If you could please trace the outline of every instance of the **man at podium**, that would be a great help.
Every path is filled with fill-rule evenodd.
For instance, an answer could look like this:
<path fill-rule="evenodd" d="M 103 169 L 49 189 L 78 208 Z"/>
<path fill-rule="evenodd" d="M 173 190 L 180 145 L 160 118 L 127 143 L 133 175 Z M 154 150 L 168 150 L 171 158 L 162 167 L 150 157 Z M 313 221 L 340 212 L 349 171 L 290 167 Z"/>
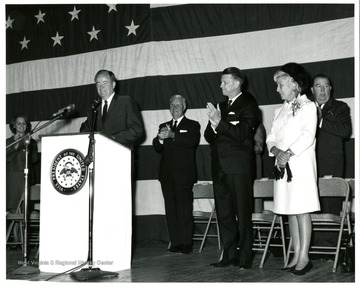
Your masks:
<path fill-rule="evenodd" d="M 101 105 L 100 103 L 89 111 L 87 119 L 80 127 L 80 132 L 91 132 L 91 121 L 93 113 L 92 109 L 97 111 L 95 120 L 94 131 L 100 131 L 105 135 L 110 137 L 114 140 L 127 147 L 131 148 L 140 143 L 144 135 L 144 128 L 141 114 L 134 99 L 129 96 L 121 96 L 115 92 L 116 78 L 113 72 L 106 70 L 99 70 L 94 79 L 97 91 L 101 99 Z"/>

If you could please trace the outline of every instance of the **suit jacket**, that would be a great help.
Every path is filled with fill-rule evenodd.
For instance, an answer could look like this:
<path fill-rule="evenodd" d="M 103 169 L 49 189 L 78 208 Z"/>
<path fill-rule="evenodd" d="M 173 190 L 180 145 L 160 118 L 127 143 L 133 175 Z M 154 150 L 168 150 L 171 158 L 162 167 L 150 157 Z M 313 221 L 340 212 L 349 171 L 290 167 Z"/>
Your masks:
<path fill-rule="evenodd" d="M 330 175 L 342 177 L 344 176 L 344 140 L 349 138 L 352 133 L 352 126 L 349 107 L 346 103 L 330 98 L 329 100 L 322 109 L 322 127 L 318 127 L 316 139 L 317 140 L 316 147 L 317 156 L 318 176 Z"/>
<path fill-rule="evenodd" d="M 136 103 L 130 96 L 122 96 L 115 94 L 108 109 L 107 115 L 104 124 L 102 124 L 101 113 L 101 105 L 96 108 L 97 114 L 95 129 L 95 131 L 99 131 L 120 143 L 131 148 L 135 145 L 139 144 L 143 137 L 145 132 L 141 115 Z M 92 113 L 90 110 L 87 120 L 81 125 L 80 132 L 90 132 L 91 130 L 90 124 L 91 124 Z"/>
<path fill-rule="evenodd" d="M 175 131 L 175 138 L 173 139 L 169 138 L 164 140 L 162 145 L 156 136 L 153 140 L 153 146 L 155 150 L 161 154 L 159 177 L 159 181 L 172 180 L 178 183 L 192 183 L 197 181 L 195 157 L 195 152 L 200 140 L 200 124 L 196 121 L 188 119 L 185 116 L 178 125 Z M 173 120 L 163 123 L 159 127 L 159 131 L 168 124 L 170 127 Z"/>
<path fill-rule="evenodd" d="M 259 121 L 259 109 L 255 99 L 249 92 L 243 92 L 233 103 L 228 111 L 227 100 L 220 103 L 221 119 L 216 129 L 216 134 L 209 123 L 205 130 L 205 139 L 211 144 L 212 158 L 212 166 L 213 174 L 219 168 L 227 174 L 248 174 L 254 172 L 255 164 L 254 139 L 254 133 Z"/>

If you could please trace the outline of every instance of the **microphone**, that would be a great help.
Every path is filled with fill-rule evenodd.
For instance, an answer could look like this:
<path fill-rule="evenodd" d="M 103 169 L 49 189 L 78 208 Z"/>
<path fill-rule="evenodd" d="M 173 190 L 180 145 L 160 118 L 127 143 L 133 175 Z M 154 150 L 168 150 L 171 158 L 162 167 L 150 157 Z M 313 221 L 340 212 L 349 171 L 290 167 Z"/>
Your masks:
<path fill-rule="evenodd" d="M 70 104 L 70 105 L 61 109 L 57 112 L 53 114 L 54 117 L 59 115 L 65 113 L 72 111 L 75 109 L 75 104 Z"/>
<path fill-rule="evenodd" d="M 96 98 L 95 100 L 94 98 L 93 104 L 92 102 L 91 109 L 92 111 L 96 109 L 101 103 L 101 98 Z"/>

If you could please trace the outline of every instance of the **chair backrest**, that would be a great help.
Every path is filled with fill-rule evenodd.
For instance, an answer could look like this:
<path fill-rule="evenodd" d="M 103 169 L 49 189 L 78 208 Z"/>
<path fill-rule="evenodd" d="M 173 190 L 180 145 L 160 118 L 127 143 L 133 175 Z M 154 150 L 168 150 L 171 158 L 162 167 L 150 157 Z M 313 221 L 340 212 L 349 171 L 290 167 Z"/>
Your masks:
<path fill-rule="evenodd" d="M 353 198 L 355 198 L 355 179 L 353 178 L 348 178 L 344 179 L 348 182 L 350 189 L 350 196 Z"/>
<path fill-rule="evenodd" d="M 36 184 L 36 185 L 31 186 L 29 192 L 29 200 L 32 201 L 40 201 L 40 184 Z"/>
<path fill-rule="evenodd" d="M 254 180 L 253 190 L 253 194 L 254 198 L 273 198 L 274 185 L 274 181 L 273 179 L 269 179 L 263 180 L 265 179 Z"/>
<path fill-rule="evenodd" d="M 345 179 L 337 177 L 333 177 L 331 178 L 319 178 L 318 182 L 319 194 L 320 197 L 343 197 L 347 199 L 345 200 L 348 200 L 349 194 L 349 185 Z"/>
<path fill-rule="evenodd" d="M 319 178 L 318 182 L 319 194 L 320 197 L 335 197 L 342 198 L 344 203 L 343 206 L 342 213 L 345 215 L 349 212 L 350 208 L 350 200 L 349 202 L 350 188 L 348 183 L 345 179 L 336 177 L 331 177 L 333 178 Z"/>
<path fill-rule="evenodd" d="M 194 184 L 193 189 L 193 198 L 196 199 L 206 199 L 204 198 L 212 199 L 214 198 L 213 185 L 212 183 L 207 183 L 207 182 L 205 183 L 200 183 Z"/>

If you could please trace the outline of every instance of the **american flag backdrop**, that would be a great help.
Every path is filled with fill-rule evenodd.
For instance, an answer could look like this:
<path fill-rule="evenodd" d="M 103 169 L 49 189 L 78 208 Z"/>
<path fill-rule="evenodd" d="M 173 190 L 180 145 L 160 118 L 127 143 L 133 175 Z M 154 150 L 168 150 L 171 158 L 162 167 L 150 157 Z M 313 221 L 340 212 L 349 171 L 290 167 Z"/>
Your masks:
<path fill-rule="evenodd" d="M 340 4 L 258 4 L 194 4 L 172 5 L 138 4 L 92 4 L 6 5 L 6 124 L 15 113 L 24 113 L 30 116 L 33 127 L 39 122 L 49 120 L 54 112 L 70 104 L 75 104 L 75 111 L 33 136 L 37 140 L 41 134 L 77 133 L 96 94 L 93 78 L 98 69 L 108 69 L 114 72 L 119 81 L 118 87 L 120 94 L 129 95 L 135 99 L 142 113 L 146 131 L 146 138 L 136 151 L 135 171 L 136 191 L 134 213 L 139 216 L 145 215 L 164 214 L 163 200 L 158 180 L 159 156 L 151 147 L 152 139 L 156 136 L 159 124 L 170 119 L 168 108 L 170 97 L 175 94 L 182 94 L 188 101 L 187 117 L 199 121 L 203 132 L 207 124 L 206 103 L 223 101 L 219 80 L 222 69 L 231 66 L 236 66 L 243 70 L 246 76 L 246 89 L 255 96 L 262 111 L 264 125 L 269 132 L 274 109 L 282 103 L 272 76 L 277 68 L 288 62 L 301 63 L 311 75 L 322 73 L 328 74 L 333 81 L 335 98 L 345 101 L 350 106 L 353 123 L 355 119 L 355 2 Z M 197 153 L 198 181 L 211 181 L 209 146 L 202 136 Z M 354 132 L 352 138 L 346 142 L 347 177 L 354 177 Z M 265 151 L 264 156 L 264 176 L 270 176 L 272 163 Z M 12 134 L 7 127 L 6 138 Z M 41 140 L 37 141 L 41 152 Z"/>

